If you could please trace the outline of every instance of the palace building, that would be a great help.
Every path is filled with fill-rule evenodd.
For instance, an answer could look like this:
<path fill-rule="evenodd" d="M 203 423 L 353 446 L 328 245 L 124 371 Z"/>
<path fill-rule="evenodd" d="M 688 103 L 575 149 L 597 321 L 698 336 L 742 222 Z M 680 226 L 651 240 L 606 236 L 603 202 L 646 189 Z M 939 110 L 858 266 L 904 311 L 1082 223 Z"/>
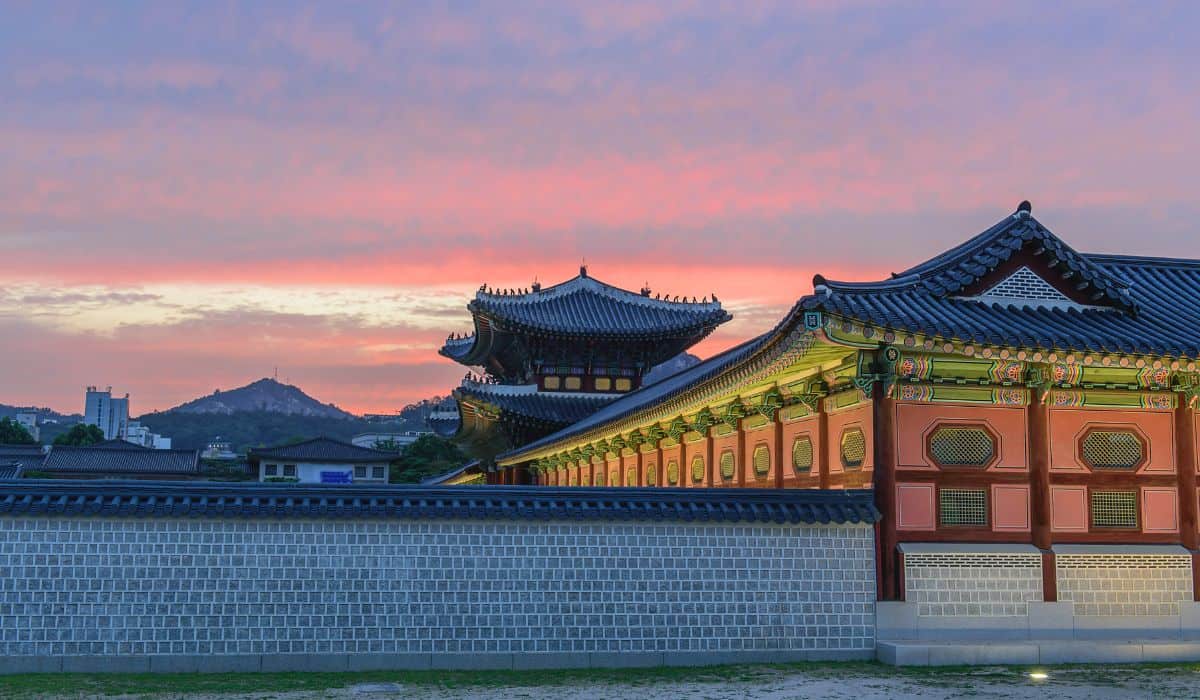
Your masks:
<path fill-rule="evenodd" d="M 530 443 L 584 419 L 620 397 L 638 389 L 651 369 L 683 352 L 731 318 L 714 296 L 712 300 L 665 298 L 644 287 L 637 293 L 611 286 L 589 276 L 584 266 L 577 277 L 544 289 L 537 283 L 524 290 L 495 290 L 482 286 L 467 307 L 473 315 L 474 332 L 450 337 L 439 353 L 468 367 L 482 368 L 483 376 L 469 375 L 453 393 L 458 412 L 438 411 L 429 420 L 436 433 L 454 438 L 485 465 L 493 466 L 488 475 L 491 483 L 530 483 L 528 469 L 494 470 L 493 456 Z"/>
<path fill-rule="evenodd" d="M 494 458 L 507 483 L 694 488 L 873 488 L 882 519 L 877 526 L 878 598 L 921 602 L 922 615 L 1028 615 L 1030 601 L 1074 600 L 1074 615 L 1180 615 L 1179 602 L 1194 600 L 1193 561 L 1198 547 L 1197 398 L 1200 393 L 1200 261 L 1079 253 L 1040 223 L 1024 201 L 1015 213 L 955 248 L 879 282 L 839 282 L 816 275 L 813 289 L 770 331 L 654 385 L 607 402 L 585 417 L 563 415 L 564 428 L 504 451 Z M 1141 584 L 1137 594 L 1104 598 L 1114 585 L 1089 578 L 1123 579 L 1130 570 Z"/>

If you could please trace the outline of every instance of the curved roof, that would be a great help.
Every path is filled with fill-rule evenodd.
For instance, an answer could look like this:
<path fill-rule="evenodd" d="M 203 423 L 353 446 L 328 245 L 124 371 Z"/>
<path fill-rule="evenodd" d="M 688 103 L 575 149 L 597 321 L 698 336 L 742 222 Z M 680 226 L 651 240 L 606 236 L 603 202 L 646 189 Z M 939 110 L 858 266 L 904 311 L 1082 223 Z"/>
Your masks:
<path fill-rule="evenodd" d="M 39 469 L 49 472 L 112 474 L 196 474 L 200 472 L 199 452 L 195 450 L 156 450 L 121 441 L 108 441 L 91 446 L 52 446 Z"/>
<path fill-rule="evenodd" d="M 1196 358 L 1200 350 L 1200 261 L 1076 253 L 1026 212 L 1019 211 L 971 240 L 888 280 L 855 284 L 815 278 L 817 293 L 801 299 L 804 309 L 823 311 L 895 331 L 903 331 L 973 343 L 1041 349 Z M 1047 305 L 1029 301 L 955 295 L 997 269 L 1020 250 L 1040 249 L 1048 271 L 1061 274 L 1088 295 L 1093 305 Z"/>
<path fill-rule="evenodd" d="M 439 353 L 466 365 L 484 365 L 491 354 L 504 351 L 507 344 L 500 336 L 527 335 L 610 340 L 649 340 L 668 338 L 685 341 L 680 347 L 671 346 L 665 357 L 655 359 L 656 363 L 683 351 L 732 317 L 715 297 L 699 301 L 651 297 L 648 289 L 636 293 L 607 284 L 588 276 L 584 267 L 578 276 L 552 287 L 502 291 L 482 288 L 468 305 L 475 322 L 474 333 L 450 337 Z"/>
<path fill-rule="evenodd" d="M 511 414 L 549 423 L 569 424 L 582 420 L 613 401 L 620 395 L 606 394 L 539 391 L 537 385 L 507 385 L 465 381 L 454 393 L 459 401 L 482 403 Z"/>

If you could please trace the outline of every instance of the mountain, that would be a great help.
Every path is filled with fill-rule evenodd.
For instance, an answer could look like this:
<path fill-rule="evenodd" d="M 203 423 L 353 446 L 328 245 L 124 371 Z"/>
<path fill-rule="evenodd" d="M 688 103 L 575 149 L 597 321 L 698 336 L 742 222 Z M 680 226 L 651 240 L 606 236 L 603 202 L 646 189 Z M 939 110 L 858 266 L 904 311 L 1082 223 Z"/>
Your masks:
<path fill-rule="evenodd" d="M 250 412 L 329 418 L 345 420 L 356 420 L 355 416 L 330 404 L 324 404 L 306 394 L 296 386 L 284 384 L 270 378 L 264 378 L 242 387 L 226 391 L 217 390 L 213 394 L 190 401 L 165 411 L 169 413 L 230 415 L 235 413 Z"/>

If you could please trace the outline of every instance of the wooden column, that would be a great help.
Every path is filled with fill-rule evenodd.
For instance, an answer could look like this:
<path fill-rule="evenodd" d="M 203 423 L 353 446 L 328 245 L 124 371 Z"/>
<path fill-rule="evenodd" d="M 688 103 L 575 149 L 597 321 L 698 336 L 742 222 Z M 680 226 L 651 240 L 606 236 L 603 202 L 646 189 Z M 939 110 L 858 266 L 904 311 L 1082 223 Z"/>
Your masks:
<path fill-rule="evenodd" d="M 1031 400 L 1026 412 L 1029 440 L 1030 497 L 1032 537 L 1033 544 L 1042 551 L 1043 596 L 1045 602 L 1057 602 L 1056 564 L 1054 555 L 1051 551 L 1052 541 L 1050 522 L 1050 474 L 1051 452 L 1049 425 L 1050 415 L 1049 406 L 1043 401 L 1037 389 L 1031 391 Z"/>
<path fill-rule="evenodd" d="M 878 380 L 872 384 L 872 397 L 874 449 L 873 454 L 874 486 L 876 504 L 882 515 L 877 527 L 879 535 L 879 600 L 890 601 L 899 599 L 899 572 L 897 566 L 897 542 L 895 492 L 896 441 L 894 419 L 894 400 L 886 395 L 884 381 Z"/>
<path fill-rule="evenodd" d="M 816 401 L 817 411 L 817 432 L 818 438 L 816 448 L 814 452 L 814 468 L 817 469 L 820 489 L 830 489 L 832 484 L 830 469 L 829 452 L 832 448 L 829 442 L 828 415 L 825 409 L 825 399 L 821 398 Z"/>
<path fill-rule="evenodd" d="M 663 462 L 663 452 L 661 444 L 662 440 L 656 440 L 655 458 L 657 474 L 656 475 L 656 486 L 661 487 L 668 486 L 666 466 Z"/>
<path fill-rule="evenodd" d="M 746 463 L 745 436 L 744 425 L 744 419 L 737 419 L 736 424 L 736 432 L 737 436 L 735 452 L 736 456 L 735 462 L 737 470 L 736 479 L 736 485 L 740 488 L 744 488 L 747 486 L 746 475 L 746 466 L 753 466 Z"/>
<path fill-rule="evenodd" d="M 694 487 L 692 480 L 687 446 L 684 440 L 684 435 L 682 433 L 678 436 L 680 469 L 680 480 L 679 487 L 690 488 Z"/>
<path fill-rule="evenodd" d="M 1180 393 L 1174 415 L 1174 423 L 1176 442 L 1176 464 L 1181 544 L 1192 552 L 1193 599 L 1200 602 L 1200 538 L 1197 496 L 1197 449 L 1195 423 L 1195 414 L 1186 393 Z"/>
<path fill-rule="evenodd" d="M 773 437 L 774 467 L 775 465 L 774 487 L 778 489 L 784 488 L 783 487 L 785 465 L 791 460 L 785 459 L 783 448 L 783 431 L 782 410 L 777 410 L 774 415 Z"/>
<path fill-rule="evenodd" d="M 713 427 L 709 427 L 705 432 L 706 486 L 712 488 L 716 486 L 717 482 L 715 478 L 716 472 L 714 461 L 714 448 Z"/>
<path fill-rule="evenodd" d="M 638 445 L 635 449 L 636 466 L 635 487 L 642 487 L 645 483 L 644 466 L 644 456 Z"/>

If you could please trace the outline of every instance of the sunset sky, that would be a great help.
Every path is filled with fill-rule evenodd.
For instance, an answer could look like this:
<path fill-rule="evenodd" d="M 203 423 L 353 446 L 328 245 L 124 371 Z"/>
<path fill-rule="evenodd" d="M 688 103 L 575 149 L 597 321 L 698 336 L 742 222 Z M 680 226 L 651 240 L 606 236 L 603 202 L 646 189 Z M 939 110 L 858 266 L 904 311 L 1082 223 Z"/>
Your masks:
<path fill-rule="evenodd" d="M 479 285 L 520 286 L 569 278 L 585 257 L 593 276 L 617 284 L 697 297 L 715 292 L 736 317 L 697 349 L 704 356 L 769 327 L 820 272 L 834 279 L 871 279 L 911 265 L 995 223 L 1028 197 L 1038 218 L 1080 250 L 1200 258 L 1200 128 L 1200 3 L 889 3 L 604 2 L 380 3 L 87 2 L 76 4 L 0 0 L 0 402 L 81 412 L 85 384 L 132 393 L 132 413 L 140 414 L 278 373 L 314 396 L 357 412 L 392 412 L 410 401 L 450 391 L 466 370 L 435 354 L 448 332 L 470 328 L 465 304 Z"/>

